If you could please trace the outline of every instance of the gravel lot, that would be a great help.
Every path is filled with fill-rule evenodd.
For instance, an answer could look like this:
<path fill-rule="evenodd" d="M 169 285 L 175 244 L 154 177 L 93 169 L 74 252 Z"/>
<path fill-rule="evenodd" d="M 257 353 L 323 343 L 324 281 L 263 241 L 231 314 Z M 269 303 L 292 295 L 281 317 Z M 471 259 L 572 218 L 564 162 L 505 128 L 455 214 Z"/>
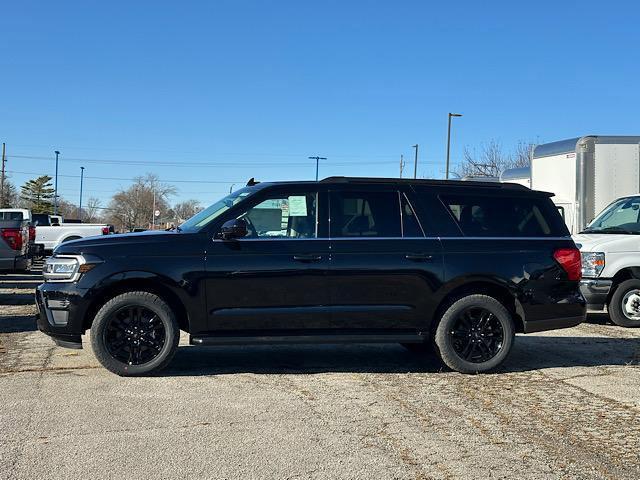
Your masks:
<path fill-rule="evenodd" d="M 469 376 L 443 371 L 434 359 L 418 356 L 394 345 L 239 347 L 204 348 L 188 346 L 185 336 L 171 368 L 152 378 L 120 378 L 99 367 L 89 348 L 79 351 L 56 348 L 48 337 L 36 331 L 31 293 L 41 279 L 38 275 L 0 275 L 0 478 L 156 478 L 179 477 L 235 478 L 414 478 L 640 478 L 640 331 L 612 326 L 603 315 L 590 318 L 588 323 L 572 329 L 518 337 L 513 354 L 498 374 Z"/>

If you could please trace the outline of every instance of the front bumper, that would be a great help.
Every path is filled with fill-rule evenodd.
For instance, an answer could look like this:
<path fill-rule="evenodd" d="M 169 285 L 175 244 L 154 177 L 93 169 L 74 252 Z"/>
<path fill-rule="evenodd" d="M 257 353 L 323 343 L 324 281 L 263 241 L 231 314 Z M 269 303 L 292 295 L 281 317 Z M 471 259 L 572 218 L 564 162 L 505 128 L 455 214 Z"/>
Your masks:
<path fill-rule="evenodd" d="M 607 299 L 612 286 L 612 279 L 592 279 L 586 278 L 580 281 L 580 290 L 587 302 L 587 305 L 590 310 L 602 310 L 607 302 Z"/>
<path fill-rule="evenodd" d="M 40 331 L 52 337 L 59 346 L 70 348 L 82 348 L 81 334 L 84 333 L 83 320 L 87 302 L 82 298 L 83 291 L 75 287 L 74 283 L 43 283 L 37 287 L 35 295 L 37 310 L 37 326 Z"/>

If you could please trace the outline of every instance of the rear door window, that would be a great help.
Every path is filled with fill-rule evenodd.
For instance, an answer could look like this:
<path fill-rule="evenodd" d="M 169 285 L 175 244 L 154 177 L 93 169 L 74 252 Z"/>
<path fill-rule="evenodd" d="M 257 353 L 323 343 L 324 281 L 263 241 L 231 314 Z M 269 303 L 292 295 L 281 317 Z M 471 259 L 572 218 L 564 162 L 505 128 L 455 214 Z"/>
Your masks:
<path fill-rule="evenodd" d="M 392 237 L 397 238 L 402 236 L 402 230 L 399 195 L 397 191 L 333 191 L 330 198 L 331 212 L 330 233 L 331 237 Z"/>
<path fill-rule="evenodd" d="M 404 194 L 405 193 L 400 193 L 401 201 L 402 229 L 403 237 L 423 237 L 424 235 L 420 224 L 413 208 Z"/>
<path fill-rule="evenodd" d="M 495 197 L 463 195 L 442 195 L 440 199 L 448 209 L 465 236 L 490 237 L 534 237 L 567 236 L 568 232 L 560 215 L 549 199 L 543 198 L 496 196 Z"/>

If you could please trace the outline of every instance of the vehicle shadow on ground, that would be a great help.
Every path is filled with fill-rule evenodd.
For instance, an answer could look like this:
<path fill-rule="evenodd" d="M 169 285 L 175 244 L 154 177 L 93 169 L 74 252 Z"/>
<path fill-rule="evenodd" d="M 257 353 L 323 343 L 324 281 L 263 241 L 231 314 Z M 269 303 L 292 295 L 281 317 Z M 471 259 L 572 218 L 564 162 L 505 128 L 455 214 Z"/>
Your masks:
<path fill-rule="evenodd" d="M 189 376 L 246 373 L 279 374 L 307 374 L 329 372 L 396 373 L 427 372 L 437 372 L 443 368 L 437 359 L 431 354 L 413 354 L 399 345 L 356 345 L 298 345 L 268 346 L 198 347 L 188 346 L 180 347 L 168 368 L 160 372 L 160 376 Z"/>
<path fill-rule="evenodd" d="M 2 313 L 1 308 L 3 306 L 7 306 L 11 305 L 15 306 L 20 305 L 30 305 L 35 303 L 34 296 L 33 292 L 24 293 L 0 293 L 0 314 Z"/>
<path fill-rule="evenodd" d="M 34 315 L 18 315 L 6 316 L 0 315 L 0 333 L 15 333 L 36 331 L 37 329 L 36 321 Z"/>
<path fill-rule="evenodd" d="M 342 373 L 433 373 L 447 370 L 433 354 L 418 354 L 409 352 L 399 345 L 358 345 L 255 346 L 237 347 L 181 347 L 169 367 L 159 374 L 163 376 L 189 376 L 243 373 L 307 374 L 331 372 Z M 505 363 L 496 373 L 519 372 L 562 367 L 586 367 L 640 364 L 640 339 L 600 337 L 531 336 L 518 336 L 513 351 Z"/>

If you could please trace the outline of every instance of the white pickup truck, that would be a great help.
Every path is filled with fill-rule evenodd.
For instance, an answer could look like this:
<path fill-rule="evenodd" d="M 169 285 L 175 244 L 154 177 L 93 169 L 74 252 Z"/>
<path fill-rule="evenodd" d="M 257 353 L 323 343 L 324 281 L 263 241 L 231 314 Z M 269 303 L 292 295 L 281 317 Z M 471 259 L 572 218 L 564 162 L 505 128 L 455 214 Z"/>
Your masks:
<path fill-rule="evenodd" d="M 582 265 L 583 279 L 581 283 L 581 290 L 587 301 L 589 310 L 607 310 L 612 321 L 618 325 L 628 327 L 640 327 L 640 194 L 621 197 L 609 205 L 581 232 L 573 237 L 582 254 Z"/>
<path fill-rule="evenodd" d="M 86 237 L 104 235 L 111 233 L 109 225 L 101 224 L 65 223 L 63 218 L 58 216 L 51 216 L 44 214 L 32 214 L 32 220 L 36 227 L 36 236 L 35 243 L 42 245 L 45 252 L 51 252 L 61 243 Z"/>

